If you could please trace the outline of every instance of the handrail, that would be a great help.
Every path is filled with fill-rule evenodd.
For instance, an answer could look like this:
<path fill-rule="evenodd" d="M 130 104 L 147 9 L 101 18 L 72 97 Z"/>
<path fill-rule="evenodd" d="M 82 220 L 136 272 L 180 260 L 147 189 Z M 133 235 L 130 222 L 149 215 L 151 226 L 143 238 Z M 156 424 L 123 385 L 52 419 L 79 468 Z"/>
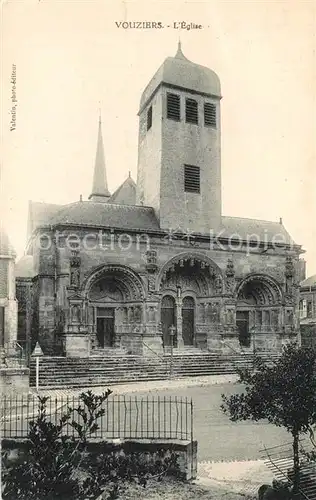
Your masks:
<path fill-rule="evenodd" d="M 148 349 L 152 352 L 159 358 L 163 361 L 166 362 L 167 360 L 162 356 L 155 351 L 142 340 L 142 344 Z"/>
<path fill-rule="evenodd" d="M 223 340 L 219 341 L 225 346 L 232 350 L 234 353 L 240 355 L 242 352 L 242 354 L 246 354 L 246 353 L 242 348 L 240 353 L 239 351 L 238 351 L 228 344 Z M 211 351 L 208 347 L 208 351 L 211 352 Z"/>
<path fill-rule="evenodd" d="M 18 341 L 8 341 L 10 342 L 5 342 L 4 346 L 2 347 L 2 351 L 5 355 L 5 358 L 7 361 L 10 348 L 14 348 L 16 350 L 19 363 L 19 364 L 21 368 L 23 364 L 23 360 L 25 360 L 25 365 L 26 363 L 26 356 L 23 355 L 24 352 L 23 347 Z"/>

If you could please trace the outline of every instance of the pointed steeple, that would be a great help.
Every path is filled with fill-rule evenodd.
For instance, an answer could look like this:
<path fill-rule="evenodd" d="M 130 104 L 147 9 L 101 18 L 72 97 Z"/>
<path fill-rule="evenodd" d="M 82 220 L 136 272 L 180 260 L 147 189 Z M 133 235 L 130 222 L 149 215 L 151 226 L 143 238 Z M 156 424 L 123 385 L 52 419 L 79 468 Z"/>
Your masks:
<path fill-rule="evenodd" d="M 186 60 L 188 60 L 184 55 L 182 51 L 181 40 L 179 39 L 178 43 L 178 47 L 177 52 L 175 56 L 175 58 Z"/>
<path fill-rule="evenodd" d="M 88 200 L 95 201 L 107 202 L 111 195 L 108 189 L 107 183 L 105 161 L 103 141 L 102 135 L 101 112 L 99 118 L 98 136 L 97 143 L 97 149 L 96 153 L 94 171 L 92 191 Z"/>

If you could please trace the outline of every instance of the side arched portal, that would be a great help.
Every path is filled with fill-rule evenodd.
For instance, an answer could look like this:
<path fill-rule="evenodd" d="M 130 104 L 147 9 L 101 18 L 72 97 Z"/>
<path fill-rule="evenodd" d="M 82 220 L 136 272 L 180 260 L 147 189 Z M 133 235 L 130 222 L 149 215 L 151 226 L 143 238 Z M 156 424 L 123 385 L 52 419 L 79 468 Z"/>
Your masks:
<path fill-rule="evenodd" d="M 264 275 L 249 275 L 241 282 L 237 288 L 236 295 L 237 300 L 236 313 L 236 323 L 239 333 L 239 342 L 242 347 L 249 347 L 253 341 L 254 335 L 261 334 L 269 334 L 278 333 L 280 329 L 282 308 L 282 295 L 280 287 L 271 277 Z M 266 340 L 262 335 L 259 341 L 263 343 Z"/>
<path fill-rule="evenodd" d="M 105 266 L 97 270 L 89 276 L 85 283 L 84 290 L 85 300 L 87 307 L 89 319 L 89 323 L 93 325 L 93 329 L 96 336 L 96 347 L 102 348 L 119 346 L 121 340 L 122 334 L 126 334 L 127 338 L 131 341 L 131 335 L 127 335 L 139 329 L 143 319 L 143 300 L 144 294 L 142 282 L 135 272 L 123 266 Z"/>

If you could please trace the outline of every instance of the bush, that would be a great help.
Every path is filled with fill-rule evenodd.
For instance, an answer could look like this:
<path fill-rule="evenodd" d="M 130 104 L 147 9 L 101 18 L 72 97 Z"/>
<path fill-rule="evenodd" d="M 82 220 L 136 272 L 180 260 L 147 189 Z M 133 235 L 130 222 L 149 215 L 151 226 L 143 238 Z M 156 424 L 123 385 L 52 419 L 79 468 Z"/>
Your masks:
<path fill-rule="evenodd" d="M 90 391 L 80 394 L 80 405 L 76 408 L 69 407 L 56 425 L 47 418 L 46 407 L 48 398 L 39 398 L 39 407 L 37 419 L 30 422 L 28 437 L 30 445 L 27 458 L 24 462 L 11 465 L 6 465 L 4 460 L 3 485 L 3 500 L 10 500 L 83 500 L 94 499 L 102 493 L 102 498 L 110 500 L 117 499 L 127 483 L 135 482 L 145 487 L 149 478 L 155 478 L 159 480 L 172 468 L 177 468 L 177 458 L 175 454 L 162 452 L 153 457 L 143 453 L 118 453 L 109 447 L 104 453 L 97 456 L 89 454 L 87 449 L 89 437 L 99 428 L 98 420 L 103 417 L 105 411 L 102 407 L 103 402 L 108 398 L 112 391 L 108 390 L 100 396 L 96 396 Z M 76 431 L 76 436 L 66 434 L 65 429 L 67 425 Z M 81 423 L 73 419 L 74 414 L 78 414 Z"/>

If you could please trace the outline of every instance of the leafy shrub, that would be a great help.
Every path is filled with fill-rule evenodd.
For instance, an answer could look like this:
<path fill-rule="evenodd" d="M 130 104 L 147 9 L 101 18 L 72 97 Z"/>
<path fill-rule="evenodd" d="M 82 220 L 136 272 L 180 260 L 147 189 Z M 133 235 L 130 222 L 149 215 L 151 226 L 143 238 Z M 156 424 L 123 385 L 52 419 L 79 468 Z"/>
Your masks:
<path fill-rule="evenodd" d="M 26 460 L 21 463 L 8 465 L 4 463 L 3 482 L 3 500 L 76 500 L 83 500 L 94 499 L 102 493 L 102 498 L 109 500 L 117 499 L 124 489 L 124 485 L 131 482 L 137 483 L 145 487 L 149 478 L 155 478 L 159 480 L 172 468 L 177 468 L 177 456 L 173 453 L 157 452 L 155 456 L 143 453 L 119 453 L 108 445 L 103 453 L 98 455 L 89 454 L 87 449 L 89 438 L 99 429 L 98 420 L 104 416 L 105 410 L 102 406 L 103 402 L 108 398 L 112 391 L 108 390 L 100 396 L 96 396 L 90 391 L 80 394 L 80 405 L 76 408 L 68 407 L 66 411 L 61 417 L 58 423 L 52 423 L 47 416 L 47 397 L 39 397 L 39 406 L 37 418 L 29 423 L 28 441 L 30 445 Z M 67 432 L 67 425 L 75 431 L 71 436 Z M 81 418 L 75 420 L 75 413 Z"/>

